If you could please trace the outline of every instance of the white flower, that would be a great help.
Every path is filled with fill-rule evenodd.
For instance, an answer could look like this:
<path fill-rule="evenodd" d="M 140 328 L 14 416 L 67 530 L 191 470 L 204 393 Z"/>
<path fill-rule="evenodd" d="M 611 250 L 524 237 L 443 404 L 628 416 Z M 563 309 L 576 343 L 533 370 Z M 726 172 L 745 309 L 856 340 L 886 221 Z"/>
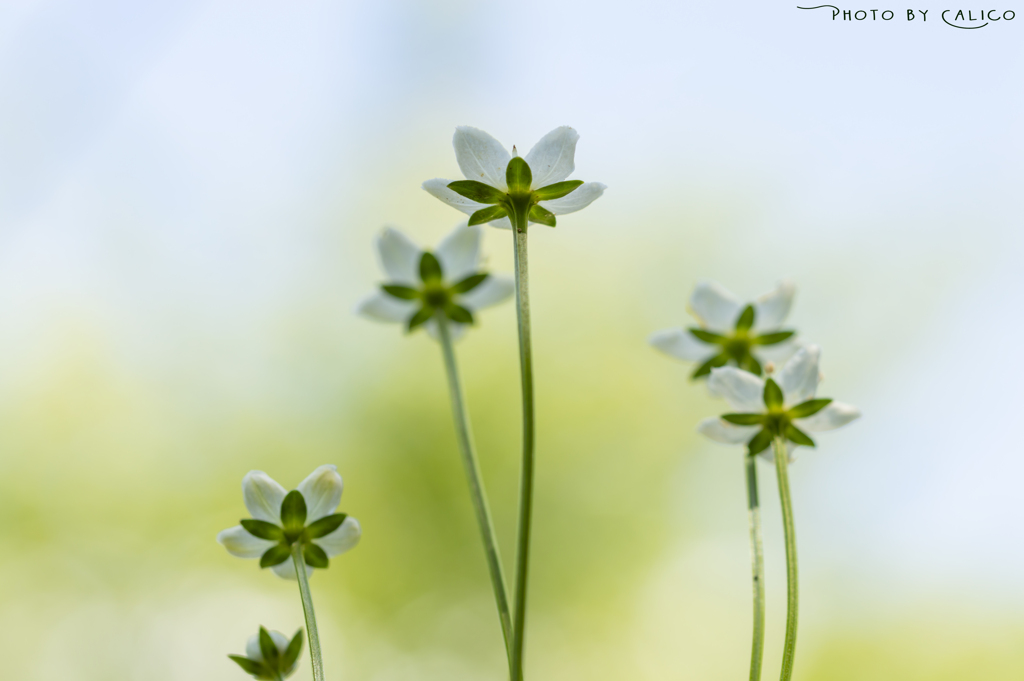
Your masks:
<path fill-rule="evenodd" d="M 861 415 L 857 408 L 828 399 L 814 399 L 820 377 L 819 368 L 820 347 L 811 345 L 799 350 L 784 366 L 778 376 L 778 382 L 770 378 L 765 380 L 746 371 L 731 367 L 712 369 L 709 386 L 714 392 L 724 397 L 735 411 L 718 418 L 707 418 L 698 425 L 698 431 L 711 439 L 728 444 L 746 444 L 750 454 L 760 454 L 768 460 L 774 460 L 771 447 L 774 436 L 786 438 L 790 461 L 796 445 L 815 447 L 814 441 L 805 433 L 831 430 L 847 424 Z"/>
<path fill-rule="evenodd" d="M 673 328 L 656 332 L 649 337 L 649 343 L 657 349 L 679 359 L 700 362 L 691 377 L 696 379 L 710 374 L 713 368 L 732 365 L 761 376 L 764 363 L 784 361 L 800 347 L 793 339 L 795 332 L 780 328 L 790 310 L 795 292 L 795 285 L 789 281 L 781 281 L 774 290 L 761 296 L 752 303 L 744 305 L 730 292 L 715 281 L 699 281 L 690 298 L 690 310 L 701 326 L 687 329 Z"/>
<path fill-rule="evenodd" d="M 388 278 L 382 289 L 361 301 L 356 308 L 356 313 L 377 321 L 402 323 L 411 331 L 424 323 L 430 335 L 437 337 L 437 315 L 442 314 L 449 320 L 452 336 L 457 338 L 474 319 L 474 312 L 500 303 L 514 294 L 514 281 L 509 277 L 480 272 L 480 229 L 461 223 L 442 241 L 434 252 L 425 251 L 396 229 L 388 228 L 377 238 L 377 247 L 382 267 Z"/>
<path fill-rule="evenodd" d="M 511 229 L 510 214 L 517 209 L 527 213 L 529 222 L 555 226 L 555 216 L 580 211 L 602 195 L 606 185 L 597 182 L 566 181 L 574 170 L 574 153 L 579 136 L 572 127 L 562 126 L 548 133 L 517 163 L 511 163 L 518 155 L 511 154 L 494 138 L 484 131 L 467 126 L 457 127 L 453 141 L 457 161 L 466 179 L 454 183 L 446 179 L 432 179 L 423 183 L 423 188 L 429 193 L 471 217 L 470 224 L 488 222 L 495 227 Z"/>
<path fill-rule="evenodd" d="M 291 640 L 279 631 L 268 631 L 260 626 L 260 631 L 248 639 L 246 647 L 246 655 L 228 655 L 245 671 L 258 679 L 280 680 L 289 676 L 295 671 L 297 662 L 302 646 L 303 630 L 299 629 Z"/>
<path fill-rule="evenodd" d="M 250 471 L 243 479 L 242 485 L 244 502 L 252 518 L 243 520 L 240 525 L 224 530 L 217 535 L 217 541 L 234 556 L 251 559 L 260 558 L 260 567 L 270 567 L 281 578 L 296 579 L 294 562 L 291 558 L 291 546 L 298 542 L 302 548 L 307 576 L 311 575 L 314 568 L 327 568 L 329 558 L 348 551 L 358 543 L 362 531 L 357 520 L 342 513 L 335 513 L 342 494 L 342 479 L 332 464 L 316 468 L 295 490 L 289 492 L 262 471 Z"/>

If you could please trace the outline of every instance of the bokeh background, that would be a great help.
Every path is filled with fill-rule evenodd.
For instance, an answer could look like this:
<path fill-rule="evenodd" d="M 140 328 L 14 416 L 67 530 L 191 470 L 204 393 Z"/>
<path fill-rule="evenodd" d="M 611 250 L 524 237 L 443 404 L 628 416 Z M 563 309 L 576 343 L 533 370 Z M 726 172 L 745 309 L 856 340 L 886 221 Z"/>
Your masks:
<path fill-rule="evenodd" d="M 793 3 L 304 1 L 138 2 L 8 0 L 0 5 L 0 647 L 5 677 L 33 681 L 245 679 L 228 659 L 260 624 L 290 632 L 303 623 L 296 587 L 225 553 L 213 536 L 245 515 L 238 483 L 254 467 L 292 487 L 319 463 L 336 463 L 347 481 L 342 507 L 364 524 L 363 543 L 313 579 L 329 677 L 373 681 L 503 679 L 500 635 L 456 449 L 439 350 L 428 338 L 353 317 L 353 305 L 381 281 L 371 242 L 383 224 L 398 225 L 422 243 L 436 243 L 461 217 L 418 188 L 428 177 L 459 177 L 450 141 L 455 125 L 472 124 L 523 150 L 558 124 L 580 131 L 576 176 L 610 186 L 593 207 L 532 233 L 531 260 L 540 423 L 535 553 L 527 654 L 531 679 L 721 680 L 746 678 L 749 640 L 749 563 L 741 452 L 697 438 L 694 424 L 722 407 L 676 363 L 645 345 L 650 331 L 688 323 L 686 300 L 696 279 L 713 277 L 749 300 L 790 276 L 800 287 L 791 322 L 823 347 L 824 393 L 861 406 L 864 419 L 819 441 L 792 469 L 802 572 L 801 627 L 795 678 L 804 681 L 1024 679 L 1024 506 L 1021 502 L 1022 166 L 1022 17 L 971 32 L 921 20 L 832 22 L 828 10 L 801 11 Z M 519 422 L 514 308 L 488 310 L 458 349 L 484 470 L 507 560 L 511 555 L 518 472 Z M 767 679 L 778 669 L 784 617 L 784 562 L 773 476 L 762 466 L 769 587 Z M 512 268 L 509 233 L 488 230 L 484 244 L 494 271 Z"/>

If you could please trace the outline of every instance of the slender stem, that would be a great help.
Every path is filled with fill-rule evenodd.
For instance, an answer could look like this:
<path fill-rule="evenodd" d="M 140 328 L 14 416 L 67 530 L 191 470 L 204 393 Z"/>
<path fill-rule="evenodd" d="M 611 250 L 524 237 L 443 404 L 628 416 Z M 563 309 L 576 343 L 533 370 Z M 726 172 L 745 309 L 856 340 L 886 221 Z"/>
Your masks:
<path fill-rule="evenodd" d="M 522 459 L 515 573 L 514 616 L 512 666 L 512 681 L 521 681 L 523 677 L 524 636 L 532 510 L 535 435 L 534 408 L 527 251 L 527 211 L 518 209 L 515 213 L 514 241 L 517 314 L 520 352 L 523 418 Z"/>
<path fill-rule="evenodd" d="M 756 463 L 756 456 L 746 455 L 746 478 L 751 549 L 753 589 L 753 634 L 750 671 L 750 681 L 759 681 L 761 677 L 765 629 L 765 606 L 764 561 Z"/>
<path fill-rule="evenodd" d="M 483 543 L 498 610 L 507 655 L 511 665 L 512 637 L 511 617 L 506 584 L 499 552 L 499 548 L 474 447 L 470 424 L 465 404 L 448 321 L 444 313 L 440 311 L 435 315 L 446 368 L 457 438 L 468 481 L 472 500 Z"/>
<path fill-rule="evenodd" d="M 775 460 L 784 526 L 787 567 L 787 617 L 781 676 L 781 681 L 790 681 L 793 671 L 797 631 L 798 609 L 797 559 L 795 533 L 791 498 L 788 477 L 788 449 L 784 438 L 776 437 L 774 443 Z"/>
<path fill-rule="evenodd" d="M 292 559 L 294 563 L 303 608 L 309 645 L 309 650 L 312 666 L 313 681 L 324 681 L 322 658 L 315 613 L 304 562 L 301 542 L 294 542 L 291 547 Z"/>

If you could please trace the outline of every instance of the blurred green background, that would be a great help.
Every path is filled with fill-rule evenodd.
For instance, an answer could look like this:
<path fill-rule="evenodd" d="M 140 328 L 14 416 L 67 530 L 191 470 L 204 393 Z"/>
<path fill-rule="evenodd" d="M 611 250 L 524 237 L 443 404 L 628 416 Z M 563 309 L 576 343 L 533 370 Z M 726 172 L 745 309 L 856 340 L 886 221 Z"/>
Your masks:
<path fill-rule="evenodd" d="M 352 306 L 381 280 L 371 242 L 384 223 L 397 225 L 425 245 L 438 241 L 461 217 L 419 189 L 423 179 L 459 176 L 450 142 L 456 124 L 476 125 L 524 151 L 557 124 L 580 131 L 576 177 L 610 186 L 596 204 L 530 236 L 539 428 L 535 547 L 527 667 L 532 679 L 720 680 L 746 678 L 749 650 L 749 561 L 741 452 L 697 439 L 695 423 L 722 408 L 676 363 L 646 347 L 649 332 L 689 322 L 684 305 L 695 280 L 714 277 L 748 300 L 789 276 L 800 286 L 791 322 L 824 348 L 822 393 L 861 406 L 865 417 L 802 455 L 792 472 L 803 578 L 796 680 L 1007 681 L 1024 678 L 1024 514 L 1020 502 L 1020 353 L 1022 117 L 1020 27 L 1011 22 L 968 33 L 926 22 L 844 22 L 776 3 L 524 2 L 183 2 L 164 4 L 15 0 L 0 7 L 0 440 L 0 649 L 6 676 L 31 681 L 244 679 L 228 659 L 261 624 L 289 632 L 303 624 L 296 587 L 226 554 L 213 537 L 244 515 L 239 483 L 246 470 L 263 469 L 290 488 L 321 463 L 336 463 L 347 484 L 341 508 L 362 521 L 364 541 L 313 580 L 328 673 L 334 679 L 503 679 L 503 654 L 487 576 L 455 444 L 439 348 L 431 340 L 353 317 Z M 458 347 L 483 468 L 507 559 L 511 557 L 518 475 L 519 409 L 514 308 L 508 304 L 481 314 L 481 324 Z M 766 679 L 780 662 L 785 588 L 780 523 L 771 470 L 762 466 L 769 598 Z M 510 235 L 489 229 L 484 242 L 492 270 L 511 271 Z"/>

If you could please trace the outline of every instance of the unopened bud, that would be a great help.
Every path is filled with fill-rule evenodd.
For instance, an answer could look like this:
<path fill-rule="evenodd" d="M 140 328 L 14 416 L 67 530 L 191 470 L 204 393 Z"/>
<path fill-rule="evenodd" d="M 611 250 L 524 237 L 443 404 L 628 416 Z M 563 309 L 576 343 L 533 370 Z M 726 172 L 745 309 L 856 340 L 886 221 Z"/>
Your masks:
<path fill-rule="evenodd" d="M 292 639 L 276 631 L 268 631 L 261 626 L 259 633 L 250 638 L 246 647 L 246 655 L 229 655 L 242 669 L 257 679 L 276 680 L 286 678 L 295 671 L 302 646 L 303 630 L 299 629 Z"/>

